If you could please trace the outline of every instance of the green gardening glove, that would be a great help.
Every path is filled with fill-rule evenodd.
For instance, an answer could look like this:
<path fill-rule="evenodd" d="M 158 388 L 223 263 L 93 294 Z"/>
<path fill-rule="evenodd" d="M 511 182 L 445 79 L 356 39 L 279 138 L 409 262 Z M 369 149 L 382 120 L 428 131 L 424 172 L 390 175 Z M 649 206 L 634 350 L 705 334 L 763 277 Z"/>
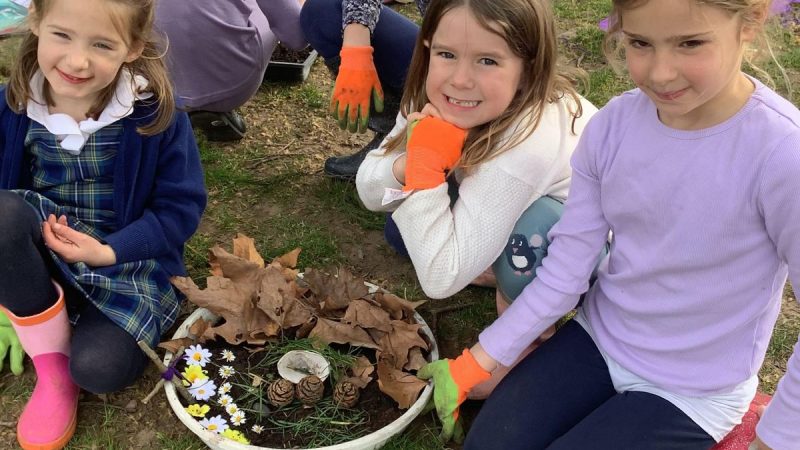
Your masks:
<path fill-rule="evenodd" d="M 23 363 L 24 351 L 13 327 L 5 312 L 0 309 L 0 373 L 3 369 L 3 363 L 8 353 L 9 355 L 11 372 L 15 375 L 20 375 L 23 371 Z"/>
<path fill-rule="evenodd" d="M 481 367 L 468 349 L 464 349 L 461 355 L 454 360 L 447 359 L 434 361 L 423 366 L 417 373 L 417 377 L 421 379 L 433 379 L 433 398 L 438 417 L 442 423 L 441 439 L 446 442 L 453 438 L 459 443 L 463 438 L 463 429 L 459 420 L 459 407 L 471 389 L 478 384 L 489 379 L 491 374 Z"/>

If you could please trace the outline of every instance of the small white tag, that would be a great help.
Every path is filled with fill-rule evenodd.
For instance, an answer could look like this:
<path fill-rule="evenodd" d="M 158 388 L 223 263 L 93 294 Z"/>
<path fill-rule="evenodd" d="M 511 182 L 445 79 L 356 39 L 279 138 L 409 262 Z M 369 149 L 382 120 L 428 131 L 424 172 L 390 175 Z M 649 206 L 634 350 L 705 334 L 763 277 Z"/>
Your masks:
<path fill-rule="evenodd" d="M 382 206 L 385 206 L 393 202 L 407 198 L 413 191 L 404 192 L 404 191 L 391 188 L 385 188 L 384 193 L 382 200 Z"/>

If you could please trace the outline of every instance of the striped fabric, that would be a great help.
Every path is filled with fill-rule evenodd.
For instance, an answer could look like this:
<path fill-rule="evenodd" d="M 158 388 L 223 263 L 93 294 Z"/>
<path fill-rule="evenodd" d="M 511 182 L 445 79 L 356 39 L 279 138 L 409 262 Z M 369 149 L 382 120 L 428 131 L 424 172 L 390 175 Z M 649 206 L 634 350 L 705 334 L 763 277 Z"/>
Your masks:
<path fill-rule="evenodd" d="M 33 190 L 16 190 L 38 213 L 44 221 L 50 214 L 67 216 L 70 226 L 101 241 L 109 234 L 116 231 L 112 183 L 115 156 L 122 130 L 121 124 L 117 123 L 102 129 L 90 136 L 80 155 L 74 156 L 62 150 L 54 136 L 39 123 L 32 121 L 25 142 L 33 176 Z M 67 264 L 51 251 L 51 255 L 65 278 L 94 305 L 137 340 L 144 340 L 154 347 L 159 342 L 161 333 L 172 325 L 179 311 L 179 300 L 169 281 L 169 276 L 155 260 L 144 260 L 104 267 L 91 267 L 83 263 Z"/>

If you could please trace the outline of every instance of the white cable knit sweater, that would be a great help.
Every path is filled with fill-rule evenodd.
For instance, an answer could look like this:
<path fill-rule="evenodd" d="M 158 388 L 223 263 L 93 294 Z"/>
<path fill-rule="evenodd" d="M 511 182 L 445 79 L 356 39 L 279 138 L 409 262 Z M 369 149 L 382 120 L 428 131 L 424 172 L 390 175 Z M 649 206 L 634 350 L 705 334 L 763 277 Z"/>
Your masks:
<path fill-rule="evenodd" d="M 498 156 L 468 171 L 457 171 L 455 175 L 460 184 L 458 199 L 451 209 L 446 183 L 432 189 L 415 192 L 405 199 L 382 205 L 385 190 L 403 188 L 392 174 L 392 165 L 401 152 L 385 155 L 385 139 L 379 148 L 369 153 L 359 168 L 356 180 L 357 192 L 367 208 L 374 211 L 391 211 L 403 238 L 423 290 L 430 298 L 445 298 L 461 290 L 491 265 L 501 253 L 516 222 L 529 205 L 541 196 L 548 195 L 563 201 L 568 193 L 571 172 L 569 160 L 587 121 L 598 109 L 582 98 L 583 114 L 575 123 L 576 135 L 571 133 L 572 118 L 568 110 L 568 99 L 547 107 L 538 127 L 526 140 Z M 397 123 L 389 136 L 404 131 L 406 119 L 398 114 Z"/>

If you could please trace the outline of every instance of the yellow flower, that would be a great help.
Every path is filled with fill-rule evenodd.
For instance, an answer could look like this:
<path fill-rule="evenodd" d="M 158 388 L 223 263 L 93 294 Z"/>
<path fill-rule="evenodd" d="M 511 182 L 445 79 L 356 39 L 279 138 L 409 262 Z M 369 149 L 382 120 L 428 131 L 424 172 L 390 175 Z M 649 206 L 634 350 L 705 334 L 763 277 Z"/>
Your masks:
<path fill-rule="evenodd" d="M 192 416 L 201 418 L 206 416 L 210 409 L 210 405 L 205 405 L 193 404 L 184 409 Z"/>
<path fill-rule="evenodd" d="M 189 386 L 194 383 L 194 381 L 208 378 L 207 372 L 203 370 L 201 366 L 197 365 L 188 365 L 182 373 L 185 379 L 184 385 Z"/>
<path fill-rule="evenodd" d="M 229 428 L 222 433 L 222 435 L 232 440 L 245 444 L 250 444 L 249 440 L 241 433 L 243 432 Z"/>

